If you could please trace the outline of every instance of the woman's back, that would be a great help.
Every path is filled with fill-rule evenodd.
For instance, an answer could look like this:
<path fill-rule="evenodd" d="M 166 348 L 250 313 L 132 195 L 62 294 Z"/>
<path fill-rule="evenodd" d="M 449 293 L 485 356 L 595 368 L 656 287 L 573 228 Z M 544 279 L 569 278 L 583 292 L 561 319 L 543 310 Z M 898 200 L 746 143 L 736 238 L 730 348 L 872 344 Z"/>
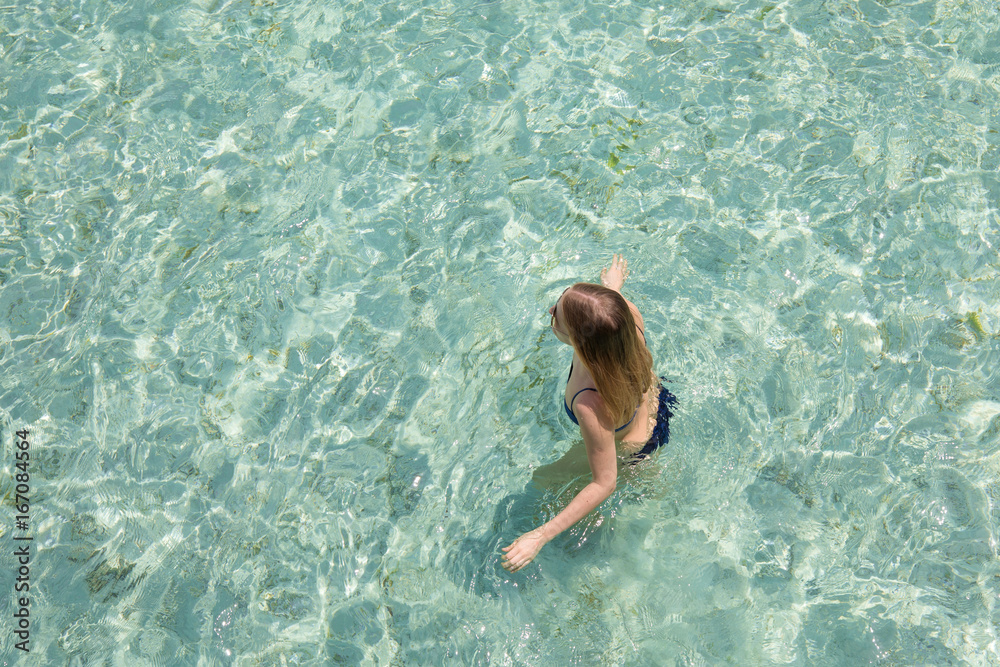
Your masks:
<path fill-rule="evenodd" d="M 575 351 L 565 389 L 564 407 L 573 423 L 578 423 L 573 412 L 574 406 L 582 401 L 584 405 L 589 405 L 603 411 L 603 401 L 587 394 L 593 393 L 599 395 L 594 377 Z M 650 423 L 650 391 L 646 390 L 630 419 L 623 424 L 616 424 L 615 439 L 621 454 L 633 453 L 642 447 L 649 438 L 654 424 Z M 645 349 L 644 321 L 640 312 L 634 304 L 626 300 L 634 320 L 639 339 Z"/>

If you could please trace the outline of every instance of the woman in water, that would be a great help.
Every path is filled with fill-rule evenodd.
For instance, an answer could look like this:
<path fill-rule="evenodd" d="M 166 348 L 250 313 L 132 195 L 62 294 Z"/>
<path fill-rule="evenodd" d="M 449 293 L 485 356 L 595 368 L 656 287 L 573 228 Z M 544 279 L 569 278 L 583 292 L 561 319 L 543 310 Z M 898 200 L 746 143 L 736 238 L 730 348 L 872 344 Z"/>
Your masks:
<path fill-rule="evenodd" d="M 618 454 L 628 456 L 631 462 L 646 458 L 669 438 L 670 407 L 676 403 L 676 398 L 660 385 L 653 371 L 652 357 L 646 346 L 643 319 L 636 306 L 619 293 L 628 274 L 627 261 L 615 254 L 610 267 L 601 271 L 602 286 L 589 283 L 576 283 L 565 291 L 550 309 L 552 330 L 558 340 L 573 347 L 573 357 L 566 386 L 563 406 L 569 419 L 579 425 L 592 478 L 564 509 L 544 525 L 522 535 L 503 550 L 502 566 L 513 573 L 531 562 L 543 546 L 599 506 L 616 489 Z"/>

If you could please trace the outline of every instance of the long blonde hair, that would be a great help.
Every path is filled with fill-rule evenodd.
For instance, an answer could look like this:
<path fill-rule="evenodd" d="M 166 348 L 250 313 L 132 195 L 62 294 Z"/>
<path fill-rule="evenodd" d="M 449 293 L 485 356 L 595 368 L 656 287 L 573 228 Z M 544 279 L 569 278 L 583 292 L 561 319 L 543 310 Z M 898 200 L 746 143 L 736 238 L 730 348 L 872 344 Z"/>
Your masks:
<path fill-rule="evenodd" d="M 564 295 L 560 312 L 575 350 L 592 374 L 598 391 L 614 424 L 623 424 L 631 419 L 643 396 L 652 384 L 652 358 L 644 343 L 640 342 L 635 321 L 626 300 L 616 291 L 592 283 L 575 283 Z"/>

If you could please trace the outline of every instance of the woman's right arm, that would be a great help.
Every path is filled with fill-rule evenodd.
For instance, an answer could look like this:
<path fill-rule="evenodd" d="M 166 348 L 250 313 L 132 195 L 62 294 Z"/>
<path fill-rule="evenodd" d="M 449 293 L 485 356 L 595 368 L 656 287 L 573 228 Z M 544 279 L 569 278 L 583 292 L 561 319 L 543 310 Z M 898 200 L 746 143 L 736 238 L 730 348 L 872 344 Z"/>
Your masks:
<path fill-rule="evenodd" d="M 628 274 L 627 262 L 622 255 L 614 254 L 612 260 L 610 267 L 603 268 L 600 276 L 601 284 L 606 287 L 620 293 Z"/>
<path fill-rule="evenodd" d="M 602 269 L 601 276 L 601 281 L 602 285 L 621 294 L 621 289 L 628 275 L 627 261 L 622 255 L 614 254 L 610 267 Z M 645 330 L 644 321 L 637 307 L 630 300 L 625 299 L 639 328 L 643 331 Z"/>

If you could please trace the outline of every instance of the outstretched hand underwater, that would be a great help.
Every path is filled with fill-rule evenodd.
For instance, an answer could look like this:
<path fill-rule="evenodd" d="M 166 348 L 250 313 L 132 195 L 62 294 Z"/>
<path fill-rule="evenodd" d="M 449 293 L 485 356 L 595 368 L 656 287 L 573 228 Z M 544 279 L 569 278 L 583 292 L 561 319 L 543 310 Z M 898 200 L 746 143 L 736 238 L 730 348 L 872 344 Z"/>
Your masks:
<path fill-rule="evenodd" d="M 511 572 L 516 572 L 530 563 L 549 540 L 545 535 L 545 528 L 543 526 L 523 534 L 506 547 L 501 549 L 506 553 L 502 558 L 502 567 Z"/>

